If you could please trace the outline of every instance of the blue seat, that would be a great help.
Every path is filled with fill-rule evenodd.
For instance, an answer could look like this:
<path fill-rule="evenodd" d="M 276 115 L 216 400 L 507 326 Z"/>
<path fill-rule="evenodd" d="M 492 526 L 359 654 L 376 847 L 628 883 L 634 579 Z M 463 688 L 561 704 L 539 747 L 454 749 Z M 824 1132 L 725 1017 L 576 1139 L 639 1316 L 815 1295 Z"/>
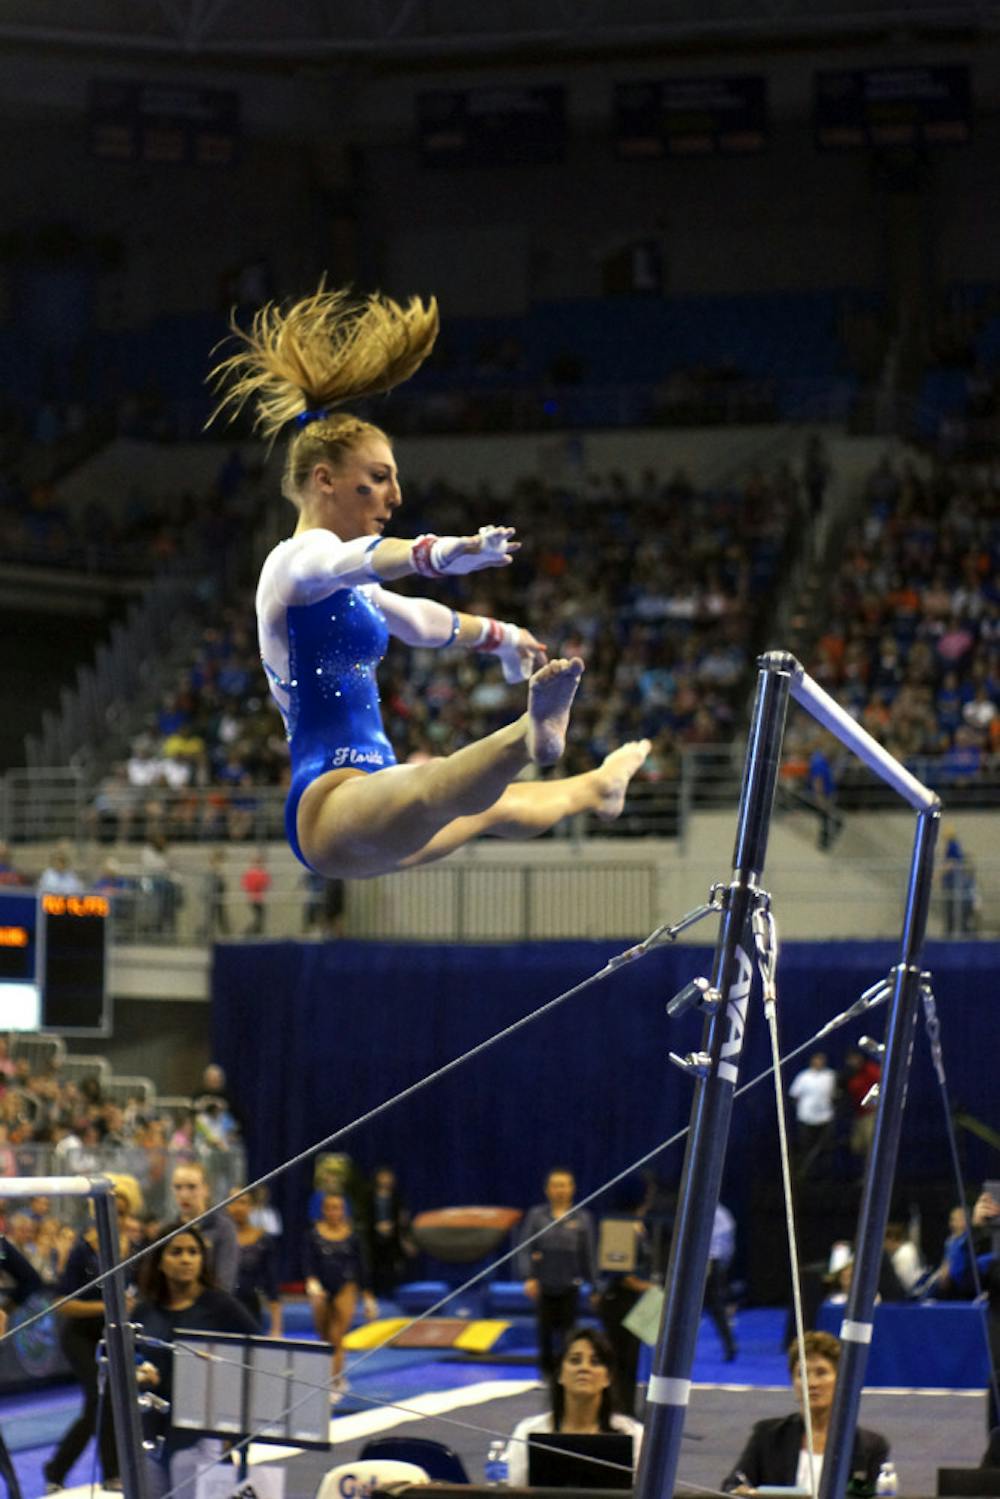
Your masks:
<path fill-rule="evenodd" d="M 495 1281 L 488 1285 L 486 1303 L 490 1315 L 500 1317 L 516 1314 L 535 1314 L 535 1304 L 524 1290 L 522 1282 L 518 1281 L 503 1282 Z"/>
<path fill-rule="evenodd" d="M 462 1461 L 455 1452 L 444 1444 L 433 1440 L 414 1437 L 393 1437 L 387 1436 L 373 1439 L 364 1446 L 361 1453 L 361 1460 L 392 1460 L 412 1463 L 424 1469 L 431 1480 L 460 1484 L 469 1484 L 470 1480 Z"/>
<path fill-rule="evenodd" d="M 402 1313 L 409 1316 L 426 1311 L 447 1296 L 450 1288 L 447 1282 L 442 1280 L 425 1280 L 405 1283 L 396 1288 L 395 1299 Z"/>

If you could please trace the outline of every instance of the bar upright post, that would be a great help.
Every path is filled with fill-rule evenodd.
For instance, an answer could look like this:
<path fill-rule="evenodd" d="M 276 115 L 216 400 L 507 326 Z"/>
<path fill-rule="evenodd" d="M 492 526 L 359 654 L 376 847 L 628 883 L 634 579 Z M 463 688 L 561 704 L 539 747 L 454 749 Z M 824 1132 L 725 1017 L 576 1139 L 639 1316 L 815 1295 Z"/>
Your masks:
<path fill-rule="evenodd" d="M 135 1382 L 135 1342 L 128 1316 L 122 1270 L 112 1273 L 119 1260 L 118 1226 L 113 1184 L 109 1179 L 95 1178 L 92 1182 L 95 1221 L 97 1230 L 99 1263 L 102 1275 L 108 1275 L 102 1287 L 105 1310 L 105 1342 L 107 1358 L 107 1389 L 110 1394 L 118 1455 L 125 1499 L 146 1499 L 145 1464 Z"/>
<path fill-rule="evenodd" d="M 885 1054 L 874 1129 L 857 1230 L 857 1248 L 841 1334 L 842 1347 L 818 1499 L 840 1499 L 850 1478 L 856 1426 L 873 1325 L 874 1308 L 920 1002 L 922 954 L 932 887 L 935 848 L 940 819 L 940 803 L 936 803 L 918 816 L 908 887 L 899 962 L 891 974 L 893 987 L 886 1027 Z"/>
<path fill-rule="evenodd" d="M 724 1001 L 705 1022 L 704 1049 L 712 1058 L 708 1074 L 697 1081 L 666 1282 L 663 1315 L 648 1388 L 644 1438 L 634 1493 L 637 1499 L 672 1499 L 691 1384 L 690 1376 L 701 1317 L 712 1230 L 719 1194 L 753 972 L 750 924 L 763 870 L 792 676 L 800 667 L 791 655 L 775 652 L 761 658 L 739 810 L 732 882 L 728 888 L 712 973 L 712 984 Z"/>

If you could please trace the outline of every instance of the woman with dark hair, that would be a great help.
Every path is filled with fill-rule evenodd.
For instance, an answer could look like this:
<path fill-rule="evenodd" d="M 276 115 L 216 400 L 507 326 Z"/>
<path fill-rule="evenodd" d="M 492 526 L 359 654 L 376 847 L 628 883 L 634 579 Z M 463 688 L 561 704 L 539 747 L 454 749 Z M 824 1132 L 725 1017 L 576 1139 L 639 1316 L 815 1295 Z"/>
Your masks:
<path fill-rule="evenodd" d="M 809 1331 L 804 1336 L 807 1389 L 803 1392 L 797 1341 L 788 1348 L 788 1362 L 796 1398 L 801 1411 L 807 1398 L 812 1425 L 814 1472 L 811 1476 L 804 1418 L 798 1413 L 756 1422 L 736 1465 L 721 1484 L 724 1491 L 742 1495 L 754 1494 L 761 1486 L 792 1487 L 814 1493 L 821 1474 L 842 1344 L 834 1335 L 820 1331 Z M 857 1478 L 864 1491 L 874 1492 L 881 1466 L 889 1457 L 889 1444 L 881 1434 L 857 1427 L 851 1466 L 852 1479 Z"/>
<path fill-rule="evenodd" d="M 345 1197 L 340 1192 L 325 1192 L 322 1199 L 321 1216 L 307 1234 L 304 1257 L 305 1287 L 311 1305 L 315 1329 L 321 1339 L 330 1343 L 333 1349 L 332 1374 L 335 1388 L 343 1392 L 347 1387 L 344 1369 L 343 1339 L 351 1326 L 360 1290 L 366 1315 L 370 1321 L 378 1314 L 378 1303 L 372 1292 L 367 1256 L 360 1237 L 354 1230 L 347 1214 Z"/>
<path fill-rule="evenodd" d="M 614 1392 L 614 1363 L 610 1344 L 604 1334 L 595 1329 L 578 1327 L 567 1335 L 561 1361 L 551 1386 L 551 1409 L 543 1414 L 523 1420 L 514 1428 L 507 1450 L 509 1482 L 512 1487 L 525 1486 L 528 1475 L 528 1439 L 532 1433 L 552 1432 L 584 1435 L 615 1432 L 632 1435 L 633 1441 L 633 1464 L 637 1465 L 642 1435 L 642 1424 L 617 1410 Z"/>
<path fill-rule="evenodd" d="M 294 533 L 275 547 L 264 561 L 256 596 L 260 653 L 271 691 L 285 721 L 293 768 L 285 826 L 291 849 L 306 867 L 330 879 L 374 877 L 442 857 L 483 833 L 510 838 L 538 836 L 567 815 L 589 810 L 608 820 L 621 813 L 628 783 L 650 752 L 648 739 L 621 746 L 592 771 L 554 781 L 519 782 L 530 766 L 554 766 L 563 754 L 571 707 L 585 665 L 580 657 L 547 661 L 545 646 L 521 626 L 455 610 L 434 600 L 401 595 L 384 585 L 409 576 L 437 580 L 510 565 L 519 546 L 510 527 L 486 524 L 473 535 L 396 538 L 385 535 L 403 498 L 391 441 L 380 428 L 335 408 L 390 389 L 408 379 L 430 354 L 438 332 L 438 304 L 414 298 L 405 306 L 377 294 L 354 304 L 346 291 L 321 288 L 285 310 L 271 303 L 260 309 L 247 332 L 232 324 L 241 348 L 219 364 L 210 377 L 226 391 L 216 412 L 253 403 L 257 427 L 268 440 L 290 430 L 281 491 L 298 512 Z M 382 724 L 375 673 L 391 635 L 416 648 L 459 647 L 496 654 L 510 684 L 528 683 L 526 711 L 490 735 L 426 763 L 398 765 Z"/>
<path fill-rule="evenodd" d="M 217 1332 L 251 1335 L 260 1333 L 259 1325 L 236 1299 L 213 1285 L 205 1240 L 196 1228 L 185 1226 L 175 1237 L 156 1245 L 142 1264 L 140 1275 L 140 1301 L 133 1311 L 132 1320 L 140 1329 L 137 1346 L 145 1361 L 136 1374 L 138 1381 L 169 1401 L 172 1387 L 173 1357 L 172 1350 L 143 1348 L 141 1334 L 166 1342 L 183 1341 L 184 1331 Z M 148 1499 L 159 1499 L 170 1490 L 192 1493 L 199 1471 L 214 1464 L 222 1454 L 221 1440 L 167 1427 L 162 1448 L 147 1463 Z M 174 1224 L 164 1227 L 165 1235 L 180 1225 Z"/>

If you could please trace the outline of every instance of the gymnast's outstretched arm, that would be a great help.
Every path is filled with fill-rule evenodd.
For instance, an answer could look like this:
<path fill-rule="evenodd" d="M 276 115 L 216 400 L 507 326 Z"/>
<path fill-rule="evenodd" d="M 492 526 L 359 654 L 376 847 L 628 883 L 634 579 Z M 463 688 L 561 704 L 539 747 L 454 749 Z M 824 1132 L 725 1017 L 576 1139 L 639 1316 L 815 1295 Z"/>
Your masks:
<path fill-rule="evenodd" d="M 547 661 L 547 648 L 529 631 L 517 625 L 453 610 L 433 599 L 404 596 L 377 586 L 370 594 L 385 616 L 390 633 L 405 644 L 415 648 L 440 648 L 454 644 L 497 655 L 508 681 L 515 682 L 526 678 Z"/>

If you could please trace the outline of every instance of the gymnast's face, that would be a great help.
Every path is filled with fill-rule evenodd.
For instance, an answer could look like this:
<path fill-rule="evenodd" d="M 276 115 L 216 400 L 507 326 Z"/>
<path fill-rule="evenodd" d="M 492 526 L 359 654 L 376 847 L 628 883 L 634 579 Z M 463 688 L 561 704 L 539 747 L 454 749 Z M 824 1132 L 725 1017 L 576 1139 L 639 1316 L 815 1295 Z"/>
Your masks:
<path fill-rule="evenodd" d="M 346 1223 L 346 1215 L 344 1199 L 340 1194 L 327 1193 L 322 1200 L 322 1220 L 329 1228 L 340 1228 Z"/>
<path fill-rule="evenodd" d="M 334 529 L 342 540 L 351 540 L 366 536 L 382 536 L 402 500 L 398 474 L 392 450 L 384 438 L 368 437 L 347 453 L 339 467 L 331 470 L 329 491 L 334 518 Z"/>

